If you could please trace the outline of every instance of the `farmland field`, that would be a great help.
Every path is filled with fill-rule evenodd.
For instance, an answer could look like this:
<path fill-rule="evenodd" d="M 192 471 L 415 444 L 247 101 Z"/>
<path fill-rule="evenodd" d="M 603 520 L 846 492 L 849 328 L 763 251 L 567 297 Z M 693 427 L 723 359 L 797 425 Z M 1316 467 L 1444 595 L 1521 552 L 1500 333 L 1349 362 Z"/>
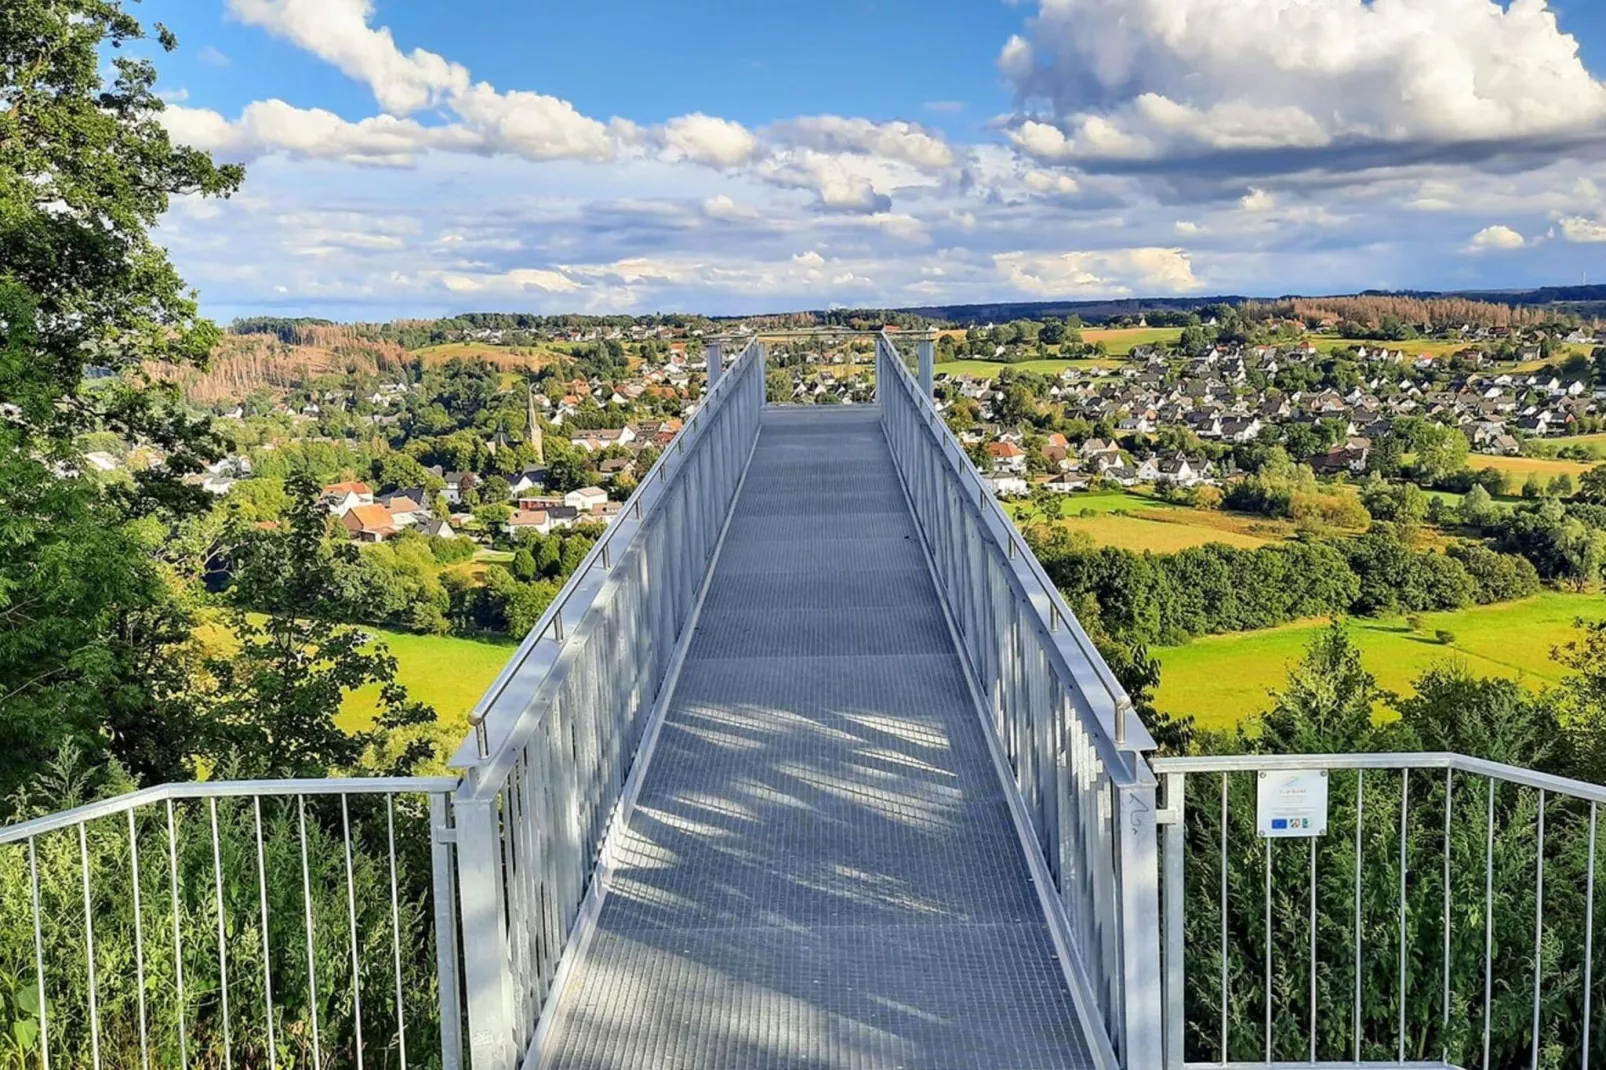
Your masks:
<path fill-rule="evenodd" d="M 1138 552 L 1170 553 L 1215 542 L 1246 549 L 1258 548 L 1292 534 L 1292 525 L 1230 512 L 1197 510 L 1169 504 L 1137 493 L 1117 494 L 1076 494 L 1065 498 L 1065 516 L 1056 522 L 1070 531 L 1088 534 L 1097 545 L 1118 547 Z M 1014 502 L 1006 507 L 1019 524 L 1042 523 L 1046 519 L 1028 502 Z M 1095 516 L 1080 516 L 1083 511 L 1093 511 Z M 1119 510 L 1129 515 L 1115 515 Z"/>
<path fill-rule="evenodd" d="M 1509 473 L 1519 479 L 1525 479 L 1532 474 L 1537 474 L 1547 480 L 1564 473 L 1575 478 L 1597 466 L 1591 463 L 1540 458 L 1473 455 L 1467 462 L 1472 469 L 1492 468 Z"/>
<path fill-rule="evenodd" d="M 1463 661 L 1475 675 L 1522 679 L 1536 687 L 1557 681 L 1563 673 L 1550 659 L 1550 650 L 1572 638 L 1575 618 L 1606 619 L 1606 599 L 1598 594 L 1567 594 L 1551 592 L 1524 601 L 1447 613 L 1424 614 L 1424 632 L 1410 633 L 1403 619 L 1358 619 L 1351 622 L 1351 634 L 1363 652 L 1363 663 L 1385 689 L 1408 693 L 1412 681 L 1431 665 L 1450 659 Z M 1289 668 L 1299 660 L 1312 637 L 1327 625 L 1323 622 L 1302 622 L 1264 631 L 1201 638 L 1186 646 L 1153 650 L 1163 669 L 1157 705 L 1167 712 L 1196 715 L 1202 728 L 1227 728 L 1264 711 L 1270 704 L 1268 690 L 1283 685 Z M 1433 636 L 1441 628 L 1456 635 L 1454 648 L 1439 644 Z"/>
<path fill-rule="evenodd" d="M 1074 367 L 1086 371 L 1096 371 L 1114 369 L 1120 362 L 1113 360 L 1075 359 L 1053 359 L 1033 360 L 1008 363 L 998 361 L 972 360 L 967 359 L 937 363 L 934 367 L 935 375 L 962 375 L 974 378 L 995 378 L 1005 369 L 1014 369 L 1049 376 L 1056 376 L 1065 369 Z"/>
<path fill-rule="evenodd" d="M 1182 332 L 1180 328 L 1128 328 L 1108 329 L 1084 328 L 1081 333 L 1084 342 L 1089 345 L 1101 342 L 1105 344 L 1109 353 L 1113 355 L 1124 356 L 1140 345 L 1173 344 L 1179 340 Z"/>

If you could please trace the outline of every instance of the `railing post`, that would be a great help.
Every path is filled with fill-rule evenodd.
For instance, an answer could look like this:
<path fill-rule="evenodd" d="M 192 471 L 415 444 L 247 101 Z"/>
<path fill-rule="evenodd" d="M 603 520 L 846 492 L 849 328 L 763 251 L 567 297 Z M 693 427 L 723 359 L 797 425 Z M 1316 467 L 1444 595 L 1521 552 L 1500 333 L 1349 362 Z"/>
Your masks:
<path fill-rule="evenodd" d="M 1169 773 L 1165 779 L 1166 823 L 1163 834 L 1163 853 L 1164 875 L 1163 888 L 1164 1037 L 1166 1070 L 1179 1070 L 1183 1067 L 1184 959 L 1184 869 L 1186 836 L 1185 813 L 1185 774 Z"/>
<path fill-rule="evenodd" d="M 456 827 L 459 896 L 462 919 L 462 948 L 472 1070 L 512 1070 L 515 1064 L 512 1023 L 510 1019 L 507 937 L 502 906 L 502 871 L 498 821 L 493 801 L 461 796 L 453 801 Z"/>
<path fill-rule="evenodd" d="M 723 370 L 722 355 L 722 343 L 716 340 L 708 343 L 705 347 L 705 353 L 707 360 L 707 390 L 711 391 L 720 378 Z"/>
<path fill-rule="evenodd" d="M 1133 783 L 1117 787 L 1115 794 L 1117 902 L 1120 948 L 1121 990 L 1120 1057 L 1124 1070 L 1147 1070 L 1164 1065 L 1163 999 L 1160 964 L 1160 912 L 1156 831 L 1156 783 L 1142 756 L 1133 754 L 1138 774 Z"/>
<path fill-rule="evenodd" d="M 918 352 L 919 356 L 919 369 L 918 380 L 922 391 L 925 397 L 930 398 L 934 396 L 934 340 L 930 338 L 920 339 Z"/>

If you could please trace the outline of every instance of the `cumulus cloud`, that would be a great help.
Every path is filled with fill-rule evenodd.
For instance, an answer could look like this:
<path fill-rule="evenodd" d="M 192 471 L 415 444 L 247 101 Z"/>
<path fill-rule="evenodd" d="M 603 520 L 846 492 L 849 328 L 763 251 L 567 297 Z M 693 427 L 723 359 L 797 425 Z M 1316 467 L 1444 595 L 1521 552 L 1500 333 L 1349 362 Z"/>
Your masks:
<path fill-rule="evenodd" d="M 869 154 L 903 162 L 922 169 L 935 170 L 953 166 L 955 159 L 953 151 L 942 137 L 913 123 L 899 121 L 876 124 L 868 120 L 833 116 L 815 116 L 773 125 L 766 133 L 780 141 L 830 153 L 852 152 Z"/>
<path fill-rule="evenodd" d="M 1521 248 L 1527 243 L 1522 234 L 1505 225 L 1491 225 L 1477 232 L 1469 241 L 1466 247 L 1466 251 L 1474 253 L 1498 250 L 1509 250 Z"/>
<path fill-rule="evenodd" d="M 1544 0 L 1413 0 L 1409 3 L 1342 0 L 1038 0 L 1027 36 L 1009 40 L 997 65 L 1032 116 L 1017 123 L 1010 136 L 1021 150 L 1041 159 L 1149 160 L 1294 151 L 1297 165 L 1299 152 L 1352 151 L 1359 145 L 1462 145 L 1465 152 L 1495 153 L 1501 143 L 1547 137 L 1606 140 L 1606 85 L 1592 76 Z"/>
<path fill-rule="evenodd" d="M 1606 221 L 1575 216 L 1560 219 L 1562 238 L 1571 243 L 1587 244 L 1606 243 Z"/>
<path fill-rule="evenodd" d="M 386 115 L 351 122 L 327 110 L 298 108 L 277 99 L 252 103 L 233 122 L 213 110 L 170 106 L 159 117 L 175 141 L 213 152 L 230 159 L 247 159 L 275 152 L 294 158 L 323 159 L 370 166 L 411 166 L 421 153 L 435 147 L 471 147 L 472 139 L 456 128 L 426 128 L 414 121 Z"/>
<path fill-rule="evenodd" d="M 671 119 L 663 131 L 665 145 L 674 157 L 716 167 L 733 167 L 750 161 L 759 147 L 757 138 L 739 123 L 698 113 Z"/>
<path fill-rule="evenodd" d="M 467 91 L 470 76 L 465 68 L 421 48 L 405 55 L 396 44 L 390 29 L 369 26 L 375 8 L 370 0 L 229 0 L 229 12 L 242 22 L 265 29 L 336 66 L 347 75 L 368 85 L 382 108 L 394 115 L 404 115 L 441 102 L 452 94 Z"/>
<path fill-rule="evenodd" d="M 1132 293 L 1134 285 L 1159 291 L 1179 292 L 1195 290 L 1200 285 L 1187 254 L 1182 249 L 1151 247 L 1134 249 L 1044 254 L 1017 252 L 995 255 L 994 263 L 1000 275 L 1018 291 L 1041 296 L 1110 295 Z"/>

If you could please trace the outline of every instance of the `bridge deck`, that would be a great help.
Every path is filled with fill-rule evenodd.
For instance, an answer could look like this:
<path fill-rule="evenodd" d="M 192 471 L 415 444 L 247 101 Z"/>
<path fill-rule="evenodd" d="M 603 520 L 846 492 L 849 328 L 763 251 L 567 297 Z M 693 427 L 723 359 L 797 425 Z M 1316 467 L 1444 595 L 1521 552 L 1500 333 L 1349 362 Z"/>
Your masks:
<path fill-rule="evenodd" d="M 989 753 L 875 412 L 864 408 L 767 410 L 762 434 L 639 802 L 623 838 L 596 933 L 560 998 L 553 1025 L 551 1065 L 569 1070 L 790 1070 L 797 1068 L 1020 1070 L 1090 1066 L 1090 1061 Z"/>

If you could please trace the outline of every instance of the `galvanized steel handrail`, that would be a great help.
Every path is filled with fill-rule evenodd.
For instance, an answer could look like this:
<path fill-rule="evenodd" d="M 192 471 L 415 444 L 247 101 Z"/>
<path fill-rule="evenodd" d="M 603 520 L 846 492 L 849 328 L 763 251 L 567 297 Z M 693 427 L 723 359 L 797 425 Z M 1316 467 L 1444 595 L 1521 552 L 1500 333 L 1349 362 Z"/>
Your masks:
<path fill-rule="evenodd" d="M 710 375 L 719 375 L 703 404 L 666 450 L 624 510 L 529 636 L 475 712 L 476 727 L 453 760 L 468 773 L 453 800 L 470 1043 L 475 1070 L 509 1070 L 531 1058 L 613 822 L 657 704 L 664 694 L 760 429 L 765 392 L 763 347 L 755 341 L 721 375 L 711 354 Z"/>
<path fill-rule="evenodd" d="M 228 1065 L 239 1042 L 262 1045 L 270 1069 L 279 1065 L 279 1026 L 292 1007 L 310 1015 L 310 1033 L 297 1041 L 317 1065 L 332 1065 L 319 1025 L 320 986 L 314 884 L 309 864 L 308 799 L 339 800 L 338 830 L 324 829 L 341 844 L 344 889 L 332 890 L 319 881 L 319 891 L 339 897 L 344 948 L 335 966 L 349 973 L 352 1040 L 358 1064 L 375 1023 L 364 1026 L 362 980 L 365 956 L 359 941 L 360 918 L 373 904 L 357 902 L 350 798 L 379 796 L 384 804 L 380 878 L 388 891 L 388 916 L 384 917 L 386 970 L 395 981 L 372 995 L 394 1017 L 382 1035 L 407 1066 L 408 1005 L 414 997 L 404 988 L 403 931 L 395 805 L 398 796 L 427 799 L 432 916 L 427 916 L 436 952 L 441 1067 L 451 1070 L 462 1066 L 455 894 L 447 803 L 460 782 L 454 777 L 300 779 L 172 783 L 133 792 L 0 828 L 0 849 L 25 851 L 32 924 L 32 992 L 37 996 L 38 1058 L 44 1068 L 67 1042 L 73 1066 L 86 1054 L 91 1067 L 163 1064 L 163 1044 L 177 1048 L 178 1065 L 187 1065 L 201 1038 L 190 1035 L 205 1020 Z M 57 943 L 67 925 L 82 925 L 75 937 L 83 961 L 63 963 L 46 954 L 46 913 L 40 877 L 51 835 L 75 833 L 76 860 L 54 880 L 76 884 L 82 914 L 69 920 L 52 917 L 49 927 Z M 262 799 L 294 801 L 295 873 L 269 867 Z M 244 987 L 261 986 L 252 1008 L 230 1005 L 231 976 L 240 979 L 239 950 L 229 942 L 228 930 L 260 930 L 248 954 L 260 956 L 260 972 Z M 255 851 L 229 841 L 251 872 L 225 871 L 219 803 L 249 803 L 249 811 L 234 811 Z M 216 915 L 215 947 L 186 948 L 182 920 L 196 902 Z M 209 839 L 208 887 L 190 888 L 180 882 L 180 860 L 207 848 Z M 131 941 L 132 962 L 102 976 L 101 961 L 106 936 Z M 274 947 L 274 902 L 282 903 L 299 891 L 299 921 L 279 924 L 279 939 L 291 928 L 293 945 Z M 200 841 L 179 835 L 178 803 L 202 803 Z M 290 1006 L 274 978 L 304 954 L 305 971 Z M 231 910 L 224 886 L 254 885 L 249 907 Z M 105 852 L 116 843 L 127 862 L 120 872 L 107 872 Z M 141 839 L 155 840 L 161 862 L 141 865 Z M 111 879 L 127 883 L 127 901 L 101 887 Z M 187 974 L 187 962 L 208 967 L 204 980 Z M 83 1000 L 82 1020 L 62 1005 Z M 150 900 L 141 893 L 147 882 L 156 889 Z M 161 879 L 153 882 L 148 871 L 160 866 Z M 137 1059 L 126 1049 L 137 1035 Z M 145 810 L 156 809 L 155 818 L 140 821 Z M 96 864 L 90 863 L 93 828 Z"/>
<path fill-rule="evenodd" d="M 43 834 L 161 802 L 196 799 L 309 795 L 450 794 L 460 785 L 458 777 L 413 777 L 409 778 L 338 778 L 179 782 L 147 788 L 0 828 L 0 845 L 18 842 Z"/>
<path fill-rule="evenodd" d="M 683 462 L 687 443 L 696 439 L 717 411 L 724 405 L 747 362 L 761 360 L 759 344 L 751 342 L 729 368 L 722 371 L 697 408 L 664 449 L 619 512 L 616 521 L 610 523 L 482 697 L 476 703 L 469 715 L 478 761 L 491 758 L 493 749 L 487 724 L 490 713 L 514 681 L 524 672 L 542 642 L 550 638 L 560 646 L 565 642 L 564 612 L 574 595 L 588 582 L 594 569 L 600 565 L 604 572 L 611 569 L 615 555 L 612 544 L 628 526 L 630 539 L 639 534 L 649 514 L 663 498 L 663 486 L 670 478 L 671 468 Z M 463 751 L 453 758 L 453 766 L 464 767 L 474 764 Z"/>
<path fill-rule="evenodd" d="M 1590 1066 L 1596 847 L 1600 805 L 1606 802 L 1606 787 L 1451 752 L 1398 753 L 1193 756 L 1155 759 L 1154 770 L 1166 783 L 1164 825 L 1165 1066 L 1170 1070 L 1239 1067 L 1271 1068 L 1294 1064 L 1273 1059 L 1272 1038 L 1271 840 L 1265 840 L 1264 996 L 1264 1060 L 1227 1062 L 1229 1034 L 1228 899 L 1229 781 L 1235 774 L 1350 771 L 1355 772 L 1354 932 L 1362 932 L 1363 824 L 1367 772 L 1399 773 L 1399 868 L 1395 1061 L 1363 1065 L 1451 1067 L 1448 1049 L 1439 1062 L 1408 1062 L 1406 1020 L 1408 875 L 1412 773 L 1443 773 L 1442 942 L 1442 974 L 1437 995 L 1441 1028 L 1448 1030 L 1452 1011 L 1452 851 L 1457 775 L 1484 782 L 1482 805 L 1475 795 L 1471 806 L 1484 811 L 1481 1067 L 1489 1067 L 1493 1032 L 1494 918 L 1507 893 L 1495 894 L 1495 817 L 1498 785 L 1508 785 L 1537 792 L 1534 832 L 1533 919 L 1531 1018 L 1518 1041 L 1526 1043 L 1531 1066 L 1541 1065 L 1547 803 L 1558 797 L 1588 804 L 1582 980 L 1582 1067 Z M 1185 977 L 1184 954 L 1187 777 L 1220 776 L 1220 1045 L 1222 1061 L 1184 1062 Z M 1356 935 L 1353 952 L 1354 984 L 1349 1061 L 1317 1063 L 1317 953 L 1316 838 L 1310 838 L 1309 854 L 1308 1051 L 1300 1065 L 1362 1066 L 1363 1015 L 1362 1010 L 1363 941 Z"/>
<path fill-rule="evenodd" d="M 886 436 L 965 662 L 977 689 L 1004 776 L 1012 781 L 1012 802 L 1069 982 L 1092 1029 L 1091 1043 L 1102 1066 L 1118 1059 L 1127 1070 L 1150 1070 L 1160 1062 L 1161 986 L 1155 920 L 1158 916 L 1155 845 L 1156 782 L 1141 751 L 1154 745 L 1129 708 L 1125 694 L 1008 520 L 891 343 L 884 335 L 877 345 L 877 389 Z M 1121 741 L 1116 728 L 1131 718 L 1131 737 Z"/>
<path fill-rule="evenodd" d="M 989 489 L 986 479 L 948 429 L 934 401 L 922 391 L 889 336 L 878 335 L 878 349 L 899 385 L 916 406 L 927 429 L 960 482 L 976 487 L 975 504 L 986 523 L 986 529 L 1009 560 L 1025 570 L 1047 603 L 1047 611 L 1037 610 L 1049 632 L 1058 634 L 1062 623 L 1076 648 L 1082 663 L 1093 672 L 1098 689 L 1109 699 L 1111 727 L 1106 733 L 1115 749 L 1104 756 L 1113 762 L 1117 751 L 1153 751 L 1155 743 L 1137 716 L 1129 696 L 1091 641 L 1059 591 Z M 1054 642 L 1059 671 L 1086 693 L 1073 665 Z M 1036 608 L 1035 600 L 1023 590 L 1022 594 Z"/>

